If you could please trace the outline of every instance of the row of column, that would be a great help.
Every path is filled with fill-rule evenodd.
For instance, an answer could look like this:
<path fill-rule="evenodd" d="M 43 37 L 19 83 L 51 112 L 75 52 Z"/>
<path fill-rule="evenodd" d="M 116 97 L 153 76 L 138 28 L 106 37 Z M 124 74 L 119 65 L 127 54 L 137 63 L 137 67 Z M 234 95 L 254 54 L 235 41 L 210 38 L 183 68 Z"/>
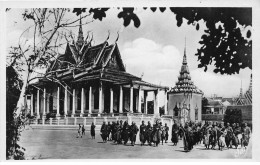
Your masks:
<path fill-rule="evenodd" d="M 103 102 L 103 90 L 102 83 L 99 88 L 99 108 L 98 117 L 103 112 L 103 108 L 101 107 L 104 107 Z M 83 87 L 81 90 L 81 111 L 80 116 L 84 116 L 85 104 L 85 90 Z M 159 114 L 158 94 L 158 90 L 154 90 L 154 114 Z M 68 88 L 66 85 L 65 89 L 64 102 L 64 115 L 67 116 L 68 112 Z M 119 101 L 119 113 L 123 113 L 123 88 L 124 87 L 120 86 Z M 76 91 L 74 88 L 72 93 L 73 97 L 72 106 L 72 116 L 76 115 L 75 114 L 76 108 Z M 57 87 L 57 112 L 56 117 L 60 117 L 60 101 L 59 103 L 60 97 L 60 87 Z M 91 116 L 92 112 L 92 86 L 90 86 L 89 89 L 89 111 L 88 116 Z M 110 113 L 113 114 L 114 100 L 113 96 L 114 96 L 113 90 L 114 89 L 110 88 Z M 40 112 L 40 91 L 38 88 L 37 93 L 37 99 L 36 112 L 38 118 L 39 116 Z M 43 93 L 43 116 L 47 115 L 46 114 L 46 100 L 47 102 L 46 95 L 46 88 L 44 88 Z M 133 87 L 130 87 L 130 113 L 133 113 Z M 141 88 L 139 88 L 138 91 L 138 105 L 137 112 L 141 114 Z M 144 94 L 144 114 L 147 114 L 147 100 L 148 92 L 143 90 Z M 165 90 L 165 109 L 164 113 L 167 114 L 167 93 Z M 31 94 L 31 115 L 33 115 L 33 94 Z"/>

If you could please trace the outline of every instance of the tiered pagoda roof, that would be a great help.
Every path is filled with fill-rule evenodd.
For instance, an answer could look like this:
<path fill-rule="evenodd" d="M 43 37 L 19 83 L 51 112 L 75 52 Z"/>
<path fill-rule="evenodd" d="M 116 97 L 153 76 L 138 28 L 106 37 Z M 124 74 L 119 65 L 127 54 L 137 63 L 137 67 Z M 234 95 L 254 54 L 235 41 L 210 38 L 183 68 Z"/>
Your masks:
<path fill-rule="evenodd" d="M 51 64 L 47 71 L 46 76 L 41 79 L 37 84 L 42 84 L 51 80 L 55 81 L 54 80 L 62 82 L 69 82 L 74 83 L 79 82 L 96 80 L 108 82 L 115 84 L 122 85 L 130 84 L 134 85 L 136 84 L 145 86 L 145 89 L 150 90 L 154 90 L 158 88 L 165 89 L 169 89 L 166 87 L 160 86 L 143 81 L 140 77 L 138 77 L 126 72 L 117 43 L 118 37 L 115 43 L 110 44 L 106 41 L 110 38 L 108 37 L 103 43 L 93 46 L 91 40 L 88 36 L 84 41 L 84 39 L 82 28 L 80 23 L 78 37 L 76 42 L 68 43 L 64 54 L 59 55 Z"/>
<path fill-rule="evenodd" d="M 236 105 L 252 105 L 252 75 L 251 73 L 250 80 L 250 84 L 248 89 L 245 93 L 244 95 L 242 91 L 242 87 L 241 85 L 240 93 L 238 98 L 236 98 Z"/>
<path fill-rule="evenodd" d="M 181 69 L 180 74 L 178 77 L 178 81 L 176 83 L 175 87 L 172 88 L 169 93 L 192 93 L 203 94 L 203 92 L 195 86 L 191 78 L 189 70 L 187 63 L 186 51 L 186 47 L 185 45 L 183 60 Z"/>

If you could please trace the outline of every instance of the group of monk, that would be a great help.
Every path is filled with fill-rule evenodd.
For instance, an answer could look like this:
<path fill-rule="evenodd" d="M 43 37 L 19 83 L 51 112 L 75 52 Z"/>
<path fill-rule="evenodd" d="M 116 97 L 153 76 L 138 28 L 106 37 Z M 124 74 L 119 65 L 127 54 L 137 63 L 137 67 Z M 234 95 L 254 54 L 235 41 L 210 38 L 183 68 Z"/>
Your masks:
<path fill-rule="evenodd" d="M 172 124 L 171 141 L 175 147 L 178 143 L 179 139 L 183 140 L 184 151 L 188 151 L 192 150 L 194 145 L 203 143 L 207 149 L 214 149 L 217 145 L 221 151 L 224 147 L 231 148 L 235 145 L 236 149 L 239 144 L 242 147 L 247 147 L 251 134 L 251 130 L 245 122 L 242 127 L 237 123 L 233 123 L 231 127 L 230 123 L 223 124 L 225 123 L 209 122 L 205 122 L 205 124 L 192 122 L 187 122 L 183 125 L 177 123 L 175 120 L 173 126 Z M 135 145 L 137 133 L 140 131 L 139 136 L 142 147 L 146 143 L 151 146 L 157 146 L 161 143 L 167 143 L 169 135 L 169 128 L 165 122 L 164 127 L 158 119 L 153 125 L 148 121 L 146 126 L 144 120 L 138 129 L 137 125 L 134 121 L 130 126 L 127 121 L 123 121 L 122 120 L 106 124 L 105 121 L 100 128 L 101 135 L 103 142 L 112 141 L 117 144 L 124 144 L 126 145 L 129 140 L 132 146 Z"/>
<path fill-rule="evenodd" d="M 172 131 L 172 142 L 176 145 L 177 145 L 179 137 L 183 138 L 184 150 L 188 151 L 192 150 L 194 145 L 201 143 L 203 140 L 204 146 L 205 144 L 206 149 L 214 149 L 218 144 L 219 150 L 222 150 L 224 147 L 231 148 L 234 146 L 237 148 L 239 144 L 240 146 L 246 148 L 249 142 L 251 131 L 250 127 L 247 126 L 247 123 L 244 123 L 242 128 L 238 123 L 234 123 L 230 127 L 230 123 L 226 123 L 225 127 L 223 123 L 219 123 L 205 122 L 204 126 L 200 123 L 188 122 L 186 122 L 184 126 L 180 125 L 179 126 L 176 122 L 173 124 Z"/>
<path fill-rule="evenodd" d="M 124 122 L 124 124 L 122 120 L 116 122 L 112 122 L 112 124 L 104 122 L 103 123 L 100 130 L 102 139 L 105 144 L 108 141 L 113 141 L 114 143 L 121 144 L 125 144 L 125 146 L 130 139 L 130 141 L 132 146 L 134 146 L 135 145 L 137 133 L 140 131 L 139 137 L 141 142 L 141 146 L 145 144 L 147 141 L 148 145 L 152 145 L 153 142 L 155 147 L 159 145 L 160 141 L 167 143 L 169 127 L 168 127 L 166 123 L 165 126 L 162 126 L 162 123 L 158 121 L 152 126 L 149 120 L 146 126 L 143 120 L 141 126 L 140 124 L 140 129 L 137 127 L 135 122 L 134 122 L 130 125 L 129 126 L 128 121 L 124 121 Z"/>
<path fill-rule="evenodd" d="M 126 145 L 129 140 L 131 141 L 131 145 L 133 145 L 134 147 L 136 140 L 136 136 L 139 130 L 135 123 L 136 122 L 132 122 L 131 126 L 130 124 L 129 126 L 128 121 L 126 121 L 123 123 L 122 119 L 119 123 L 119 121 L 115 122 L 113 121 L 111 125 L 109 121 L 107 125 L 104 121 L 103 123 L 100 130 L 102 139 L 105 143 L 108 141 L 114 141 L 114 143 L 120 144 L 124 143 Z"/>

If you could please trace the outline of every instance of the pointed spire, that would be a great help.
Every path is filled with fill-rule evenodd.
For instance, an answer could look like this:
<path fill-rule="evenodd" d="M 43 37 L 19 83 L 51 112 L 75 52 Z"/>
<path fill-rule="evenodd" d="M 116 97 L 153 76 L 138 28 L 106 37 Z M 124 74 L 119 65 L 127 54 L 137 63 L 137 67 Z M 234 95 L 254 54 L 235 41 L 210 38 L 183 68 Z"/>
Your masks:
<path fill-rule="evenodd" d="M 119 37 L 119 32 L 117 32 L 118 35 L 115 41 L 115 43 L 118 41 Z"/>
<path fill-rule="evenodd" d="M 242 81 L 241 79 L 241 84 L 240 93 L 239 97 L 242 98 L 243 94 L 242 87 Z"/>
<path fill-rule="evenodd" d="M 183 61 L 183 65 L 187 64 L 186 51 L 186 36 L 185 38 L 185 43 L 184 52 Z"/>
<path fill-rule="evenodd" d="M 82 28 L 82 21 L 81 16 L 80 14 L 80 19 L 79 28 L 78 35 L 77 44 L 80 48 L 82 46 L 84 42 L 84 38 Z"/>

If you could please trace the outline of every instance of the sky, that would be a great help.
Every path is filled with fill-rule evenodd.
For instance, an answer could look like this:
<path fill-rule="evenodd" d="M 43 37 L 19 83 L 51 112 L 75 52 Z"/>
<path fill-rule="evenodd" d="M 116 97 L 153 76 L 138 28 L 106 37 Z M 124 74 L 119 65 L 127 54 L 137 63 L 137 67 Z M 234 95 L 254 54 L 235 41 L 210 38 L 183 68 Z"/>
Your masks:
<path fill-rule="evenodd" d="M 101 21 L 97 20 L 92 23 L 83 26 L 83 32 L 86 37 L 88 31 L 92 31 L 93 33 L 95 44 L 98 44 L 105 41 L 108 35 L 108 31 L 110 31 L 110 37 L 108 41 L 111 45 L 114 43 L 117 36 L 117 32 L 119 32 L 119 36 L 118 45 L 123 61 L 126 66 L 126 71 L 134 75 L 139 76 L 143 75 L 143 80 L 152 83 L 172 87 L 174 87 L 181 68 L 184 51 L 185 39 L 186 36 L 186 50 L 188 64 L 190 72 L 191 78 L 195 85 L 204 92 L 204 96 L 209 97 L 216 93 L 217 96 L 228 97 L 235 97 L 239 95 L 241 84 L 242 83 L 243 93 L 248 89 L 249 85 L 251 70 L 247 69 L 241 70 L 239 74 L 231 75 L 214 74 L 212 65 L 205 73 L 203 68 L 199 68 L 197 67 L 199 63 L 195 55 L 197 50 L 200 46 L 199 41 L 206 27 L 202 21 L 200 23 L 200 29 L 197 31 L 193 25 L 187 25 L 186 20 L 185 19 L 181 27 L 178 27 L 174 14 L 168 9 L 163 13 L 158 11 L 154 12 L 150 10 L 144 10 L 139 8 L 135 11 L 141 22 L 140 28 L 135 28 L 132 21 L 128 27 L 123 27 L 123 20 L 118 18 L 117 15 L 119 11 L 118 9 L 111 9 L 105 14 L 108 16 Z M 7 46 L 9 47 L 17 44 L 18 39 L 23 30 L 28 27 L 28 23 L 23 20 L 21 14 L 22 9 L 12 9 L 7 14 Z M 70 29 L 73 33 L 77 34 L 78 30 L 78 26 Z M 66 17 L 77 17 L 73 14 L 70 14 Z M 30 41 L 33 38 L 27 37 Z"/>

